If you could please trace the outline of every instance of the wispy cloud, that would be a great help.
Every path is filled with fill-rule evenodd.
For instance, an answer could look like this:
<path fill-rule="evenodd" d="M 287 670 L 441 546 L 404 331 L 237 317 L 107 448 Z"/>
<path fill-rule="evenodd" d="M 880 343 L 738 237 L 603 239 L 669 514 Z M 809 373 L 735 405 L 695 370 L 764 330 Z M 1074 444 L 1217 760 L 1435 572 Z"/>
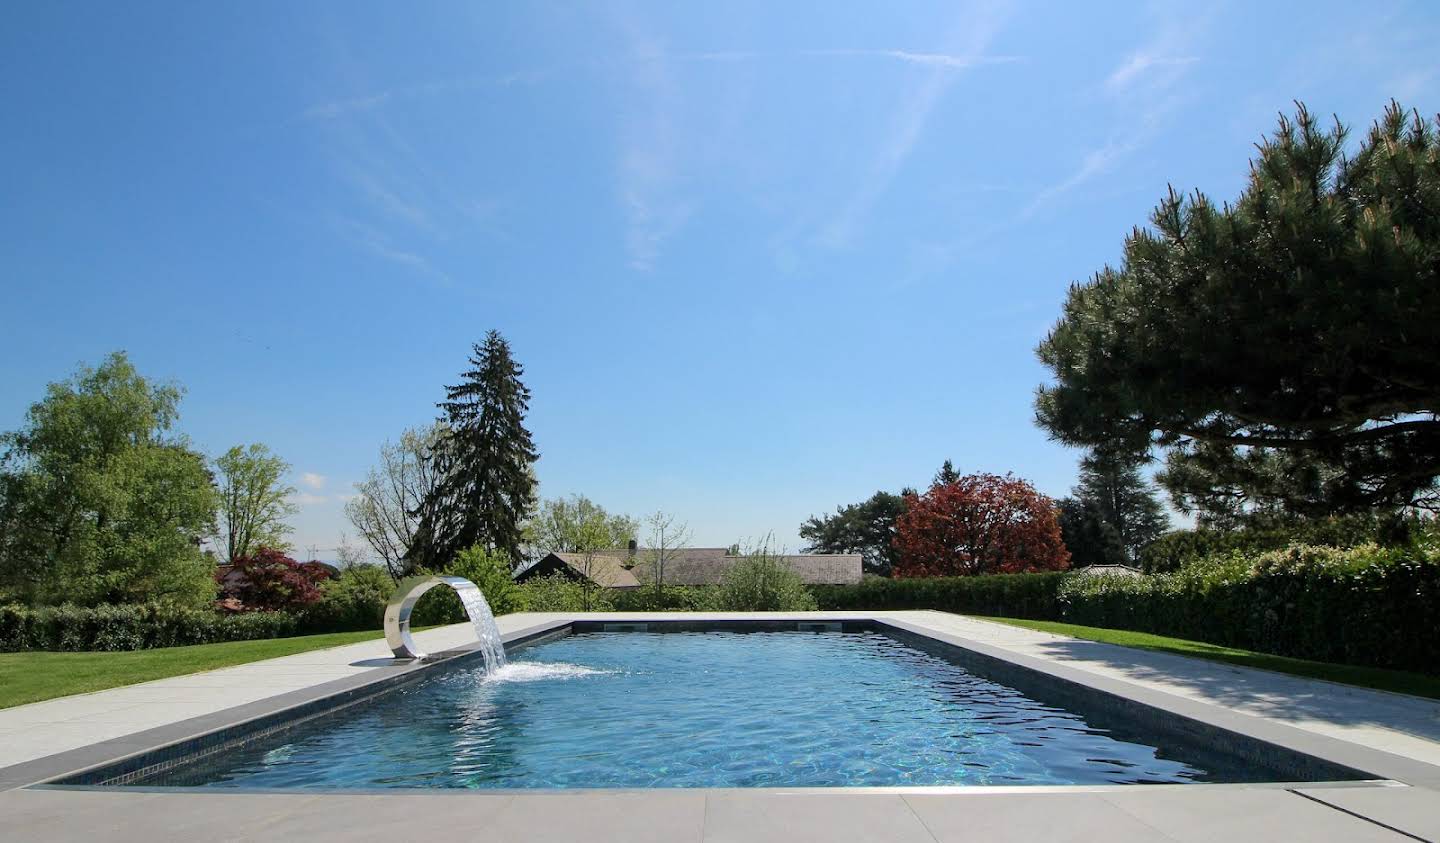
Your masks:
<path fill-rule="evenodd" d="M 1103 92 L 1122 116 L 1116 123 L 1110 139 L 1084 152 L 1076 169 L 1062 179 L 1041 189 L 1021 211 L 1020 218 L 1029 218 L 1076 189 L 1111 171 L 1121 162 L 1152 141 L 1176 111 L 1181 100 L 1177 87 L 1190 67 L 1199 60 L 1193 53 L 1194 45 L 1205 29 L 1209 20 L 1168 11 L 1147 40 L 1118 63 L 1102 84 Z"/>
<path fill-rule="evenodd" d="M 321 504 L 327 502 L 328 498 L 322 495 L 318 495 L 307 492 L 298 492 L 290 496 L 290 501 L 299 506 L 308 506 Z"/>
<path fill-rule="evenodd" d="M 957 22 L 955 29 L 963 34 L 961 50 L 943 53 L 918 53 L 896 50 L 856 51 L 852 54 L 884 56 L 927 68 L 929 72 L 905 93 L 873 161 L 849 199 L 821 230 L 818 239 L 824 247 L 843 247 L 851 241 L 857 228 L 872 206 L 887 189 L 919 141 L 934 109 L 956 77 L 956 71 L 983 65 L 1015 62 L 1019 57 L 987 55 L 987 49 L 1008 14 L 1008 6 L 987 4 L 974 9 Z"/>
<path fill-rule="evenodd" d="M 800 55 L 823 56 L 862 57 L 892 59 L 908 64 L 929 67 L 937 67 L 959 70 L 988 65 L 1007 64 L 1025 61 L 1025 56 L 1007 55 L 966 55 L 958 54 L 918 52 L 896 49 L 848 49 L 844 50 L 813 50 L 803 51 Z"/>
<path fill-rule="evenodd" d="M 316 490 L 324 489 L 327 479 L 324 475 L 312 472 L 304 472 L 300 478 L 300 482 L 309 488 Z"/>
<path fill-rule="evenodd" d="M 383 259 L 412 268 L 445 284 L 449 284 L 454 281 L 447 273 L 434 266 L 429 259 L 416 252 L 397 246 L 389 235 L 378 229 L 352 219 L 339 219 L 335 225 L 345 239 L 366 251 Z"/>
<path fill-rule="evenodd" d="M 1165 77 L 1177 76 L 1180 70 L 1198 60 L 1192 56 L 1162 56 L 1143 50 L 1133 54 L 1112 72 L 1105 81 L 1105 88 L 1112 93 L 1122 92 L 1138 82 L 1147 81 L 1151 84 L 1168 84 L 1170 78 L 1156 79 L 1157 75 Z"/>
<path fill-rule="evenodd" d="M 429 81 L 417 84 L 396 86 L 375 92 L 317 103 L 303 110 L 300 115 L 304 120 L 331 120 L 373 110 L 394 103 L 487 88 L 506 87 L 543 81 L 554 73 L 553 68 L 482 76 L 460 76 Z"/>
<path fill-rule="evenodd" d="M 636 95 L 631 99 L 636 105 L 622 116 L 618 188 L 627 223 L 625 238 L 630 265 L 637 270 L 653 269 L 664 242 L 682 227 L 694 211 L 694 203 L 683 195 L 679 188 L 677 111 L 681 108 L 680 92 L 672 73 L 664 41 L 650 30 L 646 21 L 635 14 L 623 14 L 617 19 L 633 60 L 626 80 Z"/>

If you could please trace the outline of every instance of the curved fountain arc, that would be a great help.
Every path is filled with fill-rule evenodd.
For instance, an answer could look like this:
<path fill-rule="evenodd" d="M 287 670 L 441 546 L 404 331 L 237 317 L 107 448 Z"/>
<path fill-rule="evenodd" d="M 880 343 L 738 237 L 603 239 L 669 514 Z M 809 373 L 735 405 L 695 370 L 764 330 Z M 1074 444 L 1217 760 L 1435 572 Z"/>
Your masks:
<path fill-rule="evenodd" d="M 506 663 L 504 646 L 492 612 L 480 589 L 471 581 L 462 577 L 439 575 L 420 575 L 401 580 L 386 607 L 384 625 L 387 644 L 398 659 L 423 659 L 428 656 L 416 643 L 411 634 L 411 614 L 420 597 L 433 588 L 442 585 L 450 587 L 457 593 L 476 631 L 488 673 Z"/>

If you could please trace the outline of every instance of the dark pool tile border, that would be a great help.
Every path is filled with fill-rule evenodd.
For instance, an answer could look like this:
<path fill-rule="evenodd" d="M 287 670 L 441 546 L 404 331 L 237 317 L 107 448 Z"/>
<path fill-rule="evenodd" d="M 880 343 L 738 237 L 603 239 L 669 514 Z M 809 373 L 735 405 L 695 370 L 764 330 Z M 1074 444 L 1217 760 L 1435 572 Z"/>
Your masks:
<path fill-rule="evenodd" d="M 1004 684 L 1041 683 L 1045 693 L 1080 694 L 1077 705 L 1101 705 L 1123 715 L 1152 720 L 1167 729 L 1188 732 L 1198 738 L 1224 741 L 1245 753 L 1276 751 L 1269 759 L 1262 756 L 1256 760 L 1271 763 L 1310 759 L 1322 766 L 1315 768 L 1317 773 L 1327 769 L 1351 772 L 1346 778 L 1388 780 L 1430 788 L 1440 787 L 1440 766 L 1229 709 L 1071 667 L 1059 662 L 1025 655 L 894 618 L 876 618 L 876 623 L 908 635 L 956 647 L 960 659 L 984 660 L 978 671 Z"/>
<path fill-rule="evenodd" d="M 850 631 L 875 630 L 974 666 L 977 672 L 1027 693 L 1027 687 L 1053 697 L 1068 697 L 1078 707 L 1145 721 L 1144 728 L 1158 728 L 1191 740 L 1210 740 L 1271 766 L 1303 773 L 1312 788 L 1334 778 L 1386 779 L 1428 787 L 1440 787 L 1440 767 L 1281 724 L 1014 652 L 898 619 L 857 613 L 852 617 L 818 619 Z M 88 789 L 133 780 L 325 715 L 422 678 L 479 654 L 476 645 L 444 652 L 431 662 L 390 666 L 14 766 L 0 770 L 0 791 L 44 782 L 44 787 Z M 605 618 L 563 618 L 540 623 L 502 637 L 509 651 L 571 633 L 604 629 L 605 624 L 645 624 L 651 631 L 787 631 L 818 622 L 814 617 L 786 616 L 771 618 L 693 619 L 638 614 Z"/>
<path fill-rule="evenodd" d="M 158 772 L 189 760 L 222 751 L 261 736 L 294 727 L 316 717 L 365 701 L 402 685 L 421 680 L 437 669 L 445 669 L 481 655 L 477 644 L 440 652 L 423 662 L 382 665 L 362 673 L 49 756 L 0 769 L 0 792 L 39 783 L 63 782 L 77 785 L 118 784 Z M 538 624 L 501 636 L 509 652 L 569 633 L 570 621 L 558 620 Z"/>

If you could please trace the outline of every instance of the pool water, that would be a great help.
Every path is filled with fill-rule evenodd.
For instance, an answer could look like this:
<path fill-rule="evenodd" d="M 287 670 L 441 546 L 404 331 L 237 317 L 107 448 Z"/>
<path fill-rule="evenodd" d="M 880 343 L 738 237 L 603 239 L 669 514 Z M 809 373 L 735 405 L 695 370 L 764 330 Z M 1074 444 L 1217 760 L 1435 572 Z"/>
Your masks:
<path fill-rule="evenodd" d="M 1052 707 L 879 633 L 620 632 L 576 634 L 522 651 L 493 676 L 468 663 L 286 733 L 137 784 L 261 788 L 601 788 L 1166 783 L 1261 780 L 1266 773 L 1233 767 L 1200 748 L 1155 747 L 1086 722 L 1080 715 Z"/>

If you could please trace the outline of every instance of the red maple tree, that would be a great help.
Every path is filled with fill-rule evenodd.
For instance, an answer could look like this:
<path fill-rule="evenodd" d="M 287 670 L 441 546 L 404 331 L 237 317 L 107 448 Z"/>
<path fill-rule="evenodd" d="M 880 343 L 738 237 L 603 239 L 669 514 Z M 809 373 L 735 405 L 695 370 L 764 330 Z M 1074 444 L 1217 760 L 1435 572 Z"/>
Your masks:
<path fill-rule="evenodd" d="M 1028 483 L 1009 474 L 1004 476 L 983 473 L 964 476 L 952 482 L 933 485 L 925 494 L 906 496 L 906 511 L 897 519 L 894 543 L 899 557 L 893 569 L 896 577 L 950 576 L 1059 570 L 1068 569 L 1071 557 L 1062 540 L 1055 503 Z"/>
<path fill-rule="evenodd" d="M 298 563 L 280 551 L 263 548 L 250 556 L 237 558 L 233 564 L 233 571 L 219 576 L 223 599 L 232 597 L 244 611 L 266 611 L 298 609 L 314 604 L 323 597 L 321 585 L 334 574 L 329 567 L 317 561 Z"/>

